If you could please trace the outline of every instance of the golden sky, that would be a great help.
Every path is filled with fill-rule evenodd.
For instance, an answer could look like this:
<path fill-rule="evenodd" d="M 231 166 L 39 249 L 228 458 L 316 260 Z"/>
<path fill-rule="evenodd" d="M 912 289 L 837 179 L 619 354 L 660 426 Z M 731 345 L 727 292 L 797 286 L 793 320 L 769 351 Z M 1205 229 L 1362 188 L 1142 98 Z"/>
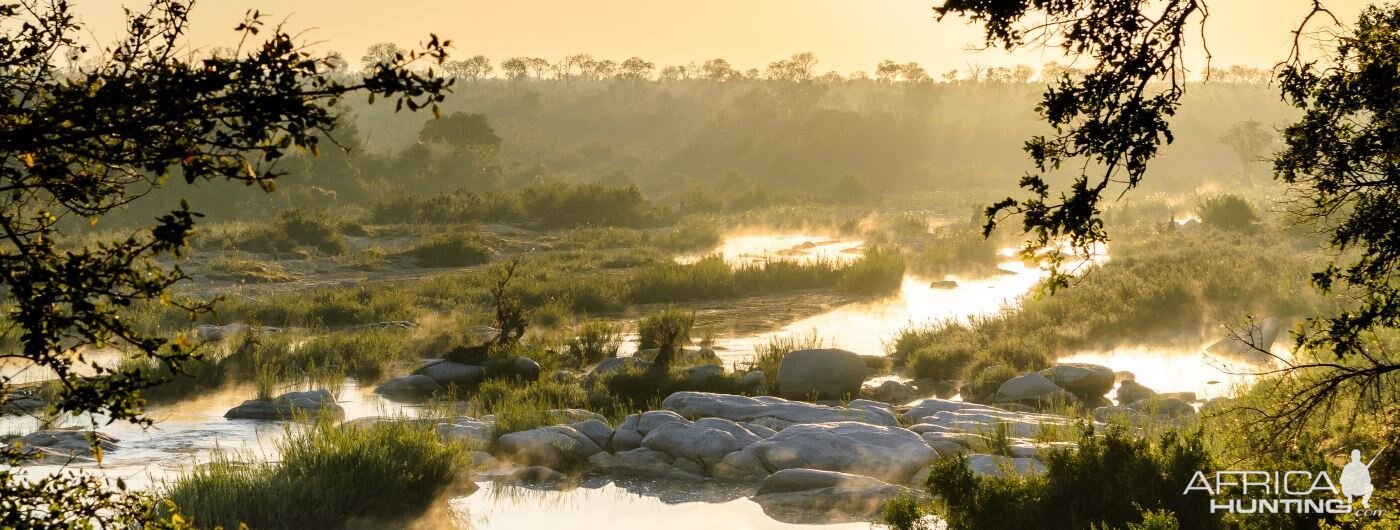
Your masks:
<path fill-rule="evenodd" d="M 662 66 L 723 57 L 740 68 L 759 67 L 795 52 L 812 51 L 820 59 L 817 72 L 871 70 L 880 59 L 921 62 L 932 75 L 974 63 L 986 66 L 1025 63 L 1037 66 L 1058 56 L 1053 50 L 1026 50 L 1011 56 L 999 51 L 970 51 L 979 42 L 979 30 L 958 19 L 935 23 L 930 10 L 937 0 L 708 0 L 700 3 L 671 0 L 375 0 L 205 0 L 195 5 L 189 45 L 198 48 L 233 44 L 233 29 L 248 8 L 260 9 L 297 30 L 307 30 L 306 39 L 321 42 L 317 49 L 341 51 L 354 64 L 370 44 L 386 41 L 412 46 L 433 32 L 453 40 L 458 54 L 484 54 L 496 61 L 511 56 L 539 56 L 554 60 L 566 54 L 583 52 L 617 61 L 637 54 Z M 1209 43 L 1217 65 L 1239 64 L 1270 66 L 1285 56 L 1291 30 L 1306 11 L 1311 0 L 1215 0 L 1210 2 Z M 79 12 L 98 39 L 112 39 L 120 28 L 121 5 L 140 6 L 140 1 L 78 0 Z M 1362 0 L 1325 0 L 1325 4 L 1349 23 L 1368 1 Z"/>

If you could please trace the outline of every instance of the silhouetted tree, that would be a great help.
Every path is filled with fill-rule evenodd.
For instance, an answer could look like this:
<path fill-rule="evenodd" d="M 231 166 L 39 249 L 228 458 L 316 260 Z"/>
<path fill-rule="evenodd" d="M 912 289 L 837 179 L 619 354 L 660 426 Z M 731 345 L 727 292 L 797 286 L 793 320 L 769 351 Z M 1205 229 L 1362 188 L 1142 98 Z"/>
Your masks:
<path fill-rule="evenodd" d="M 61 75 L 55 58 L 90 52 L 78 39 L 86 34 L 67 1 L 30 0 L 0 6 L 0 90 L 9 95 L 0 102 L 0 187 L 6 192 L 0 211 L 0 283 L 4 283 L 7 328 L 20 346 L 4 356 L 53 371 L 58 395 L 50 408 L 62 414 L 95 413 L 115 421 L 149 423 L 139 391 L 158 383 L 142 368 L 93 366 L 91 374 L 80 374 L 73 353 L 95 346 L 116 346 L 179 373 L 196 355 L 188 339 L 151 335 L 137 329 L 121 312 L 136 303 L 172 303 L 195 315 L 211 310 L 210 302 L 179 302 L 166 296 L 168 288 L 187 278 L 179 267 L 163 267 L 152 258 L 181 255 L 199 215 L 184 206 L 160 217 L 149 228 L 115 240 L 73 247 L 59 228 L 61 219 L 76 217 L 96 220 L 161 188 L 172 178 L 191 183 L 228 180 L 272 190 L 284 156 L 301 150 L 315 154 L 337 123 L 336 101 L 355 93 L 392 97 L 411 110 L 436 105 L 448 90 L 448 80 L 411 67 L 418 63 L 442 64 L 448 43 L 433 36 L 422 51 L 375 55 L 363 77 L 346 83 L 331 75 L 335 65 L 310 54 L 280 27 L 268 31 L 255 10 L 236 28 L 246 46 L 198 60 L 183 51 L 190 4 L 175 0 L 158 0 L 127 15 L 125 36 L 92 61 Z M 138 526 L 152 513 L 143 500 L 111 489 L 99 478 L 78 473 L 20 477 L 9 467 L 27 458 L 23 449 L 7 446 L 0 449 L 0 527 L 57 528 Z M 0 383 L 0 400 L 12 390 L 8 376 Z"/>

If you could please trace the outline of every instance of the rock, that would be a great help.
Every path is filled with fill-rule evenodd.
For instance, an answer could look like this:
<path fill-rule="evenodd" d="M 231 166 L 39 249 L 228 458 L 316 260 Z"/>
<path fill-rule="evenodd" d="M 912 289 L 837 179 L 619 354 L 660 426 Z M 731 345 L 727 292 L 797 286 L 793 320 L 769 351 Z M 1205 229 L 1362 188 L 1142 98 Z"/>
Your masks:
<path fill-rule="evenodd" d="M 940 398 L 927 398 L 911 405 L 910 409 L 901 416 L 905 421 L 911 423 L 923 423 L 924 418 L 931 417 L 940 412 L 973 410 L 1002 412 L 1001 410 L 990 406 L 960 401 L 956 401 Z"/>
<path fill-rule="evenodd" d="M 694 366 L 706 364 L 722 365 L 723 361 L 711 348 L 683 348 L 674 354 L 670 366 L 677 367 Z M 660 349 L 653 348 L 638 351 L 634 354 L 635 358 L 649 363 L 653 361 Z"/>
<path fill-rule="evenodd" d="M 696 366 L 688 369 L 686 383 L 693 388 L 699 388 L 712 378 L 722 376 L 725 372 L 724 366 L 706 364 L 704 365 Z"/>
<path fill-rule="evenodd" d="M 446 422 L 438 423 L 434 428 L 439 437 L 445 440 L 462 441 L 474 447 L 486 447 L 491 443 L 494 426 L 494 422 L 477 420 L 472 418 L 463 417 Z"/>
<path fill-rule="evenodd" d="M 19 414 L 24 414 L 45 408 L 48 404 L 47 401 L 29 389 L 18 389 L 14 391 L 0 396 L 0 415 Z"/>
<path fill-rule="evenodd" d="M 769 438 L 777 433 L 777 430 L 765 426 L 759 423 L 751 422 L 744 425 L 745 428 L 760 438 L 765 439 Z"/>
<path fill-rule="evenodd" d="M 517 357 L 512 361 L 511 368 L 511 377 L 525 381 L 536 381 L 540 378 L 541 366 L 535 361 L 525 357 Z"/>
<path fill-rule="evenodd" d="M 119 440 L 109 435 L 97 431 L 70 429 L 49 429 L 35 432 L 9 440 L 7 444 L 27 454 L 29 459 L 23 462 L 24 465 L 60 465 L 69 463 L 92 462 L 96 460 L 96 452 L 93 447 L 100 447 L 103 452 L 117 451 Z"/>
<path fill-rule="evenodd" d="M 1181 392 L 1159 393 L 1157 397 L 1161 399 L 1176 399 L 1188 403 L 1193 403 L 1197 401 L 1197 396 L 1194 392 L 1185 391 Z"/>
<path fill-rule="evenodd" d="M 747 423 L 752 427 L 756 426 L 768 429 L 776 433 L 796 423 L 780 419 L 768 417 L 761 417 Z"/>
<path fill-rule="evenodd" d="M 954 289 L 958 287 L 958 283 L 954 280 L 940 280 L 930 282 L 929 287 L 936 289 Z"/>
<path fill-rule="evenodd" d="M 621 476 L 634 476 L 648 478 L 660 478 L 685 481 L 695 481 L 704 480 L 700 475 L 683 471 L 672 465 L 675 459 L 669 455 L 643 448 L 626 451 L 621 451 L 613 454 L 599 453 L 589 457 L 589 464 L 594 471 L 605 474 Z"/>
<path fill-rule="evenodd" d="M 424 365 L 415 371 L 414 375 L 425 375 L 443 387 L 454 385 L 458 387 L 469 387 L 477 385 L 485 379 L 486 371 L 483 366 L 471 365 L 448 361 L 439 361 Z"/>
<path fill-rule="evenodd" d="M 731 421 L 727 426 L 710 423 L 705 426 L 689 423 L 671 422 L 659 426 L 647 433 L 642 442 L 643 447 L 668 454 L 678 459 L 685 458 L 701 463 L 707 468 L 718 463 L 728 454 L 740 450 L 761 439 Z M 727 420 L 710 419 L 714 422 L 722 422 Z"/>
<path fill-rule="evenodd" d="M 1031 373 L 1012 378 L 1001 385 L 991 399 L 995 402 L 1005 402 L 1029 404 L 1041 404 L 1064 403 L 1073 401 L 1073 396 L 1039 373 Z"/>
<path fill-rule="evenodd" d="M 612 428 L 606 423 L 598 419 L 588 419 L 588 420 L 571 424 L 568 426 L 585 435 L 602 449 L 607 450 L 610 448 L 610 442 L 614 432 Z"/>
<path fill-rule="evenodd" d="M 1011 474 L 1028 475 L 1044 475 L 1048 470 L 1044 464 L 1034 459 L 1028 458 L 1016 458 L 997 455 L 979 454 L 967 456 L 967 465 L 969 470 L 976 474 L 991 477 L 1005 477 Z"/>
<path fill-rule="evenodd" d="M 900 427 L 888 427 L 855 422 L 826 423 L 794 425 L 765 440 L 756 442 L 743 450 L 752 452 L 769 470 L 804 468 L 858 474 L 876 478 L 892 483 L 906 483 L 917 470 L 927 465 L 935 454 L 919 435 Z"/>
<path fill-rule="evenodd" d="M 630 368 L 640 370 L 645 370 L 650 367 L 651 363 L 647 361 L 633 357 L 614 357 L 605 359 L 597 364 L 590 372 L 589 377 L 595 379 L 600 376 Z"/>
<path fill-rule="evenodd" d="M 943 399 L 948 399 L 956 396 L 959 392 L 962 382 L 957 380 L 948 380 L 920 379 L 909 382 L 908 385 L 913 387 L 922 395 L 931 395 Z"/>
<path fill-rule="evenodd" d="M 895 381 L 886 381 L 877 387 L 864 387 L 870 390 L 869 393 L 874 400 L 892 404 L 903 404 L 912 401 L 921 397 L 921 392 L 912 386 Z"/>
<path fill-rule="evenodd" d="M 753 499 L 767 511 L 794 512 L 822 516 L 821 520 L 831 522 L 864 520 L 879 514 L 887 501 L 897 496 L 913 494 L 912 490 L 868 477 L 828 471 L 808 469 L 788 469 L 776 472 L 764 479 Z"/>
<path fill-rule="evenodd" d="M 1043 462 L 1051 452 L 1057 451 L 1076 450 L 1078 445 L 1072 442 L 1037 442 L 1025 439 L 1013 439 L 1008 446 L 1009 456 L 1017 458 L 1030 458 Z"/>
<path fill-rule="evenodd" d="M 501 469 L 505 465 L 489 453 L 484 451 L 472 451 L 469 455 L 473 471 L 485 471 Z"/>
<path fill-rule="evenodd" d="M 374 393 L 394 397 L 426 397 L 442 391 L 443 387 L 432 378 L 426 375 L 416 374 L 388 380 L 376 387 Z"/>
<path fill-rule="evenodd" d="M 551 409 L 548 412 L 552 422 L 556 424 L 564 424 L 581 422 L 589 420 L 597 420 L 601 422 L 605 422 L 606 418 L 598 413 L 582 409 Z"/>
<path fill-rule="evenodd" d="M 1018 375 L 1014 370 L 1002 365 L 993 365 L 985 368 L 967 384 L 959 390 L 964 401 L 977 402 L 985 402 L 995 394 L 1002 384 Z"/>
<path fill-rule="evenodd" d="M 1129 379 L 1120 383 L 1116 395 L 1117 401 L 1121 404 L 1128 404 L 1156 397 L 1158 392 L 1138 383 L 1134 380 Z"/>
<path fill-rule="evenodd" d="M 788 400 L 768 396 L 750 397 L 699 392 L 675 392 L 662 401 L 662 408 L 690 418 L 717 417 L 733 421 L 758 423 L 779 432 L 791 424 L 846 421 L 870 423 L 875 425 L 898 426 L 898 420 L 888 410 L 873 406 L 856 406 L 873 402 L 859 400 L 851 402 L 852 407 L 835 407 Z"/>
<path fill-rule="evenodd" d="M 1131 403 L 1124 407 L 1146 414 L 1153 414 L 1159 417 L 1170 419 L 1193 415 L 1197 412 L 1191 404 L 1176 398 L 1155 398 L 1146 399 Z"/>
<path fill-rule="evenodd" d="M 580 466 L 592 456 L 602 452 L 601 448 L 586 436 L 567 426 L 549 426 L 531 430 L 505 434 L 497 438 L 497 449 L 496 456 L 521 465 L 532 466 L 543 466 L 555 469 L 570 469 Z"/>
<path fill-rule="evenodd" d="M 622 423 L 616 428 L 611 439 L 611 449 L 615 452 L 632 450 L 638 448 L 644 436 L 638 429 L 639 415 L 633 414 L 626 417 Z"/>
<path fill-rule="evenodd" d="M 688 458 L 681 457 L 677 457 L 672 464 L 678 470 L 698 476 L 702 476 L 706 474 L 704 464 Z"/>
<path fill-rule="evenodd" d="M 270 400 L 255 399 L 246 401 L 225 413 L 224 418 L 235 419 L 283 420 L 297 419 L 303 416 L 307 418 L 317 417 L 322 414 L 332 414 L 337 421 L 343 419 L 345 414 L 344 409 L 337 404 L 329 391 L 323 389 L 314 391 L 296 392 L 289 392 Z"/>
<path fill-rule="evenodd" d="M 531 466 L 518 469 L 513 472 L 509 475 L 508 480 L 517 482 L 550 483 L 561 482 L 567 480 L 567 476 L 560 472 L 550 468 L 541 466 Z"/>
<path fill-rule="evenodd" d="M 1111 369 L 1100 365 L 1081 363 L 1061 363 L 1039 372 L 1054 384 L 1079 397 L 1085 399 L 1106 395 L 1113 388 L 1115 376 Z"/>
<path fill-rule="evenodd" d="M 1071 427 L 1078 421 L 1073 418 L 1053 415 L 1011 411 L 989 407 L 985 410 L 971 409 L 938 412 L 933 415 L 922 418 L 921 422 L 942 427 L 948 432 L 962 432 L 978 434 L 986 434 L 993 433 L 1003 426 L 1012 437 L 1033 438 L 1038 436 L 1048 427 L 1060 428 Z"/>
<path fill-rule="evenodd" d="M 752 451 L 736 451 L 725 456 L 719 463 L 712 467 L 711 474 L 715 479 L 733 482 L 755 482 L 761 480 L 771 473 Z"/>
<path fill-rule="evenodd" d="M 665 424 L 674 422 L 688 425 L 693 422 L 670 410 L 654 410 L 642 413 L 639 417 L 636 429 L 644 435 Z"/>
<path fill-rule="evenodd" d="M 852 352 L 839 349 L 810 349 L 794 351 L 786 355 L 780 364 L 777 382 L 779 396 L 789 399 L 845 399 L 859 394 L 861 385 L 867 374 L 867 368 L 860 356 Z"/>
<path fill-rule="evenodd" d="M 743 376 L 740 382 L 740 387 L 744 393 L 755 395 L 764 394 L 766 383 L 764 371 L 759 370 L 755 370 L 747 373 Z"/>

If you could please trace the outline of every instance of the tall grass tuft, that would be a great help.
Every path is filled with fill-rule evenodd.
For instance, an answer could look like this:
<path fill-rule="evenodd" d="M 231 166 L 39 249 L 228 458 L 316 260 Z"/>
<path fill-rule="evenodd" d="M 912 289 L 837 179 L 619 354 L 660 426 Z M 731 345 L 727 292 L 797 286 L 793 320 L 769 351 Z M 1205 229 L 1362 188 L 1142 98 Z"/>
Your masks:
<path fill-rule="evenodd" d="M 845 291 L 862 294 L 884 294 L 897 291 L 902 284 L 906 267 L 905 259 L 899 250 L 880 247 L 874 247 L 867 250 L 863 259 L 855 261 L 842 270 L 839 286 Z"/>
<path fill-rule="evenodd" d="M 441 442 L 432 430 L 406 422 L 385 422 L 371 427 L 342 429 L 322 420 L 304 430 L 289 426 L 286 438 L 277 443 L 282 456 L 278 463 L 242 463 L 223 453 L 211 463 L 198 467 L 166 487 L 164 495 L 198 526 L 238 528 L 242 523 L 252 528 L 289 529 L 342 527 L 349 519 L 413 517 L 466 477 L 468 463 L 462 448 Z"/>
<path fill-rule="evenodd" d="M 570 354 L 586 364 L 596 363 L 607 358 L 616 357 L 622 343 L 623 327 L 608 321 L 599 319 L 590 319 L 580 325 L 578 331 L 566 344 Z"/>
<path fill-rule="evenodd" d="M 813 329 L 805 333 L 770 337 L 767 342 L 755 345 L 754 351 L 755 355 L 751 365 L 753 369 L 761 370 L 764 374 L 767 388 L 776 388 L 778 370 L 784 357 L 793 351 L 822 348 L 824 344 L 817 331 Z"/>

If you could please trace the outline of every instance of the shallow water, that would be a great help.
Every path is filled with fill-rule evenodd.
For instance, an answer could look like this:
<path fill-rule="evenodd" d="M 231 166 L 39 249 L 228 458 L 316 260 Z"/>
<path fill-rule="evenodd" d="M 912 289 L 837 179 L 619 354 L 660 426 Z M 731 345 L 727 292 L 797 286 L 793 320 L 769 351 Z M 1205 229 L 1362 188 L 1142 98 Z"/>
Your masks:
<path fill-rule="evenodd" d="M 145 488 L 175 478 L 181 472 L 199 464 L 207 463 L 216 450 L 227 452 L 238 458 L 246 456 L 267 460 L 278 459 L 276 441 L 285 434 L 285 422 L 223 418 L 224 413 L 256 395 L 253 386 L 240 386 L 190 398 L 174 404 L 150 407 L 150 416 L 156 423 L 145 428 L 125 422 L 116 422 L 105 426 L 100 418 L 97 429 L 118 439 L 118 449 L 106 453 L 101 464 L 92 463 L 71 465 L 66 468 L 100 473 L 110 478 L 121 478 L 134 488 Z M 421 406 L 400 404 L 373 394 L 371 389 L 362 388 L 352 380 L 346 380 L 337 402 L 346 410 L 346 419 L 382 415 L 414 417 L 422 410 Z M 0 416 L 0 433 L 25 434 L 38 429 L 41 420 L 28 416 Z M 63 419 L 58 426 L 91 427 L 89 416 Z M 30 466 L 22 469 L 26 473 L 43 475 L 60 470 L 62 466 Z M 302 390 L 289 387 L 279 391 Z"/>
<path fill-rule="evenodd" d="M 778 514 L 776 519 L 747 497 L 754 491 L 751 487 L 718 484 L 586 478 L 578 488 L 564 491 L 538 490 L 488 482 L 478 483 L 482 488 L 471 495 L 452 499 L 450 504 L 455 526 L 476 530 L 544 528 L 567 528 L 571 530 L 616 530 L 620 528 L 664 528 L 668 530 L 758 529 L 811 528 L 811 524 L 794 524 L 789 516 Z M 836 530 L 872 528 L 868 522 L 846 522 L 816 526 Z"/>
<path fill-rule="evenodd" d="M 568 491 L 546 491 L 486 483 L 475 494 L 450 500 L 450 526 L 478 529 L 563 527 L 581 529 L 664 525 L 669 530 L 724 528 L 787 528 L 796 520 L 782 514 L 776 519 L 746 497 L 752 493 L 747 488 L 709 484 L 668 484 L 655 481 L 616 481 L 594 477 Z M 751 360 L 755 346 L 775 337 L 816 333 L 825 346 L 843 348 L 865 355 L 884 355 L 886 342 L 907 326 L 992 313 L 1015 303 L 1043 277 L 1043 271 L 1010 258 L 1001 265 L 1006 274 L 978 279 L 947 278 L 957 282 L 956 288 L 933 288 L 931 279 L 907 276 L 896 295 L 845 305 L 762 334 L 719 336 L 715 342 L 716 351 L 730 366 Z M 103 463 L 80 465 L 76 468 L 119 478 L 140 489 L 174 479 L 182 471 L 206 462 L 216 449 L 272 461 L 277 458 L 276 442 L 287 428 L 282 422 L 225 419 L 222 414 L 255 394 L 251 386 L 227 389 L 150 410 L 157 424 L 145 429 L 120 422 L 98 428 L 120 440 L 117 450 L 107 453 Z M 1128 347 L 1101 352 L 1078 352 L 1061 359 L 1065 361 L 1094 363 L 1134 373 L 1138 381 L 1160 391 L 1193 391 L 1206 398 L 1222 395 L 1244 379 L 1221 370 L 1248 370 L 1247 364 L 1225 362 L 1203 355 L 1204 346 L 1185 348 Z M 715 251 L 733 264 L 771 259 L 808 260 L 847 260 L 859 257 L 863 242 L 808 233 L 748 234 L 728 237 Z M 424 408 L 389 401 L 347 379 L 338 399 L 349 419 L 380 415 L 417 416 Z M 0 433 L 28 433 L 40 423 L 31 417 L 0 417 Z M 25 473 L 49 473 L 60 469 L 56 466 L 27 467 Z M 869 528 L 867 523 L 841 523 L 829 528 Z M 703 254 L 678 258 L 693 261 Z"/>

